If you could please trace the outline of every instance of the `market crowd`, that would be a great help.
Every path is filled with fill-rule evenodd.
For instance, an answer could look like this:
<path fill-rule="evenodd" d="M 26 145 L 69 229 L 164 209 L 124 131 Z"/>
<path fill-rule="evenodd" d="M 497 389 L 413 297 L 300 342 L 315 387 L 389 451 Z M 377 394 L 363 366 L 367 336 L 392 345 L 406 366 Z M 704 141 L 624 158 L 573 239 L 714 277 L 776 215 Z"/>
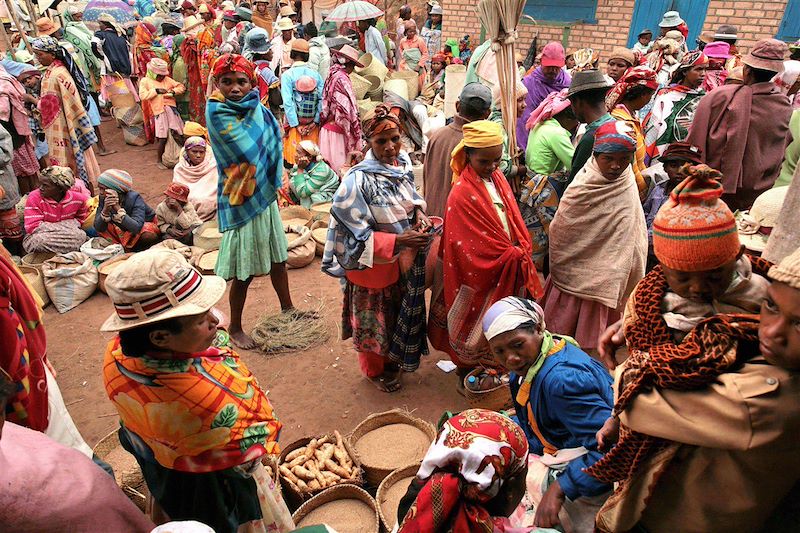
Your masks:
<path fill-rule="evenodd" d="M 315 313 L 296 309 L 291 300 L 282 207 L 326 208 L 330 214 L 320 268 L 342 284 L 342 338 L 351 338 L 363 377 L 386 394 L 396 392 L 432 348 L 450 357 L 463 395 L 469 378 L 488 368 L 504 376 L 512 411 L 467 410 L 444 421 L 398 511 L 399 532 L 536 531 L 796 531 L 800 526 L 797 483 L 800 478 L 800 240 L 779 256 L 764 253 L 776 233 L 797 239 L 797 215 L 780 209 L 800 194 L 795 178 L 800 150 L 800 45 L 766 38 L 740 50 L 738 28 L 726 23 L 688 43 L 689 28 L 676 10 L 664 13 L 657 35 L 643 28 L 633 49 L 568 49 L 551 41 L 514 69 L 517 124 L 504 124 L 497 56 L 490 44 L 442 34 L 443 6 L 431 0 L 421 25 L 404 5 L 395 21 L 378 15 L 345 21 L 322 11 L 320 25 L 302 19 L 300 1 L 135 1 L 128 23 L 106 13 L 88 22 L 79 2 L 43 15 L 0 61 L 0 408 L 0 529 L 12 531 L 150 531 L 159 523 L 194 520 L 193 531 L 294 531 L 289 509 L 265 472 L 264 459 L 279 454 L 279 421 L 264 390 L 236 352 L 257 346 L 243 326 L 243 310 L 253 277 L 269 275 L 282 311 L 300 319 L 317 320 Z M 121 492 L 72 422 L 49 362 L 41 299 L 15 264 L 25 255 L 79 252 L 91 238 L 134 254 L 105 279 L 110 313 L 101 330 L 115 334 L 104 353 L 102 375 L 107 396 L 119 413 L 121 446 L 136 458 L 152 499 L 146 517 Z M 157 164 L 174 175 L 161 201 L 151 207 L 137 190 L 137 171 L 100 167 L 109 150 L 98 126 L 116 119 L 129 145 L 153 144 Z M 213 275 L 204 275 L 176 248 L 191 246 L 210 223 L 222 234 Z M 381 73 L 378 99 L 365 97 L 367 72 Z M 230 320 L 215 309 L 230 282 Z M 456 102 L 446 102 L 447 84 L 458 84 Z"/>

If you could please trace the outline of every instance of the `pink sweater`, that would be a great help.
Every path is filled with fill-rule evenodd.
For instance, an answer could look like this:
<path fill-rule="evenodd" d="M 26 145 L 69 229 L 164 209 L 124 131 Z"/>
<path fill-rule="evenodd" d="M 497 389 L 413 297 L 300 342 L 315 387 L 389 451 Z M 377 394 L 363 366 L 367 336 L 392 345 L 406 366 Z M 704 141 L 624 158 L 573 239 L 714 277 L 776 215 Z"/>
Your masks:
<path fill-rule="evenodd" d="M 59 202 L 43 198 L 39 189 L 35 189 L 28 196 L 24 212 L 24 224 L 26 233 L 31 234 L 43 222 L 58 222 L 66 220 L 76 219 L 83 224 L 88 214 L 88 209 L 86 203 L 89 197 L 84 194 L 71 190 L 67 191 L 63 199 Z"/>

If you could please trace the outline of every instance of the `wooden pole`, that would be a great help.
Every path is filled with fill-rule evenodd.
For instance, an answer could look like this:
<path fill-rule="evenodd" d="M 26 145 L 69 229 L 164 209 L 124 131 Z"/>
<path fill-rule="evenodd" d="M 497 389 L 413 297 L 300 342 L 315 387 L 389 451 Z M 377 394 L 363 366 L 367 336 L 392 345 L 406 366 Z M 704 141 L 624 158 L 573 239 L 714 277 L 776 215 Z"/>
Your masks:
<path fill-rule="evenodd" d="M 2 38 L 4 42 L 6 49 L 10 52 L 12 60 L 16 61 L 17 60 L 14 48 L 11 43 L 11 41 L 5 28 L 5 26 L 0 20 L 0 33 L 2 34 Z"/>
<path fill-rule="evenodd" d="M 28 9 L 28 13 L 30 17 L 32 22 L 32 27 L 34 37 L 38 37 L 38 31 L 34 22 L 39 19 L 39 15 L 34 5 L 31 0 L 25 0 L 26 5 Z"/>
<path fill-rule="evenodd" d="M 33 51 L 27 37 L 27 34 L 24 29 L 21 25 L 17 17 L 13 4 L 11 0 L 5 0 L 6 5 L 9 12 L 9 14 L 18 30 L 25 45 L 29 53 L 33 54 Z"/>

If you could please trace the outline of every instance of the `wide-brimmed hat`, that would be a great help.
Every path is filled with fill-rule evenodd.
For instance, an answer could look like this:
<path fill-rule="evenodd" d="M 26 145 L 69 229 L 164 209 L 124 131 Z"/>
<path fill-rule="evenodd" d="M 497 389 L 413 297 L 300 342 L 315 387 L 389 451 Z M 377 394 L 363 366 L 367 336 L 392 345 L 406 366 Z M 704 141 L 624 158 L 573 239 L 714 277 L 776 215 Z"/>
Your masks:
<path fill-rule="evenodd" d="M 607 89 L 614 85 L 613 82 L 597 69 L 591 69 L 577 72 L 573 76 L 568 91 L 568 97 L 585 91 L 597 89 Z"/>
<path fill-rule="evenodd" d="M 784 68 L 784 57 L 789 47 L 782 41 L 772 38 L 759 40 L 752 48 L 748 54 L 741 59 L 744 64 L 756 69 L 765 70 L 775 72 L 782 72 Z"/>
<path fill-rule="evenodd" d="M 685 22 L 680 16 L 679 11 L 668 11 L 664 13 L 662 20 L 659 23 L 659 27 L 664 28 L 670 28 L 679 26 Z"/>
<path fill-rule="evenodd" d="M 364 66 L 359 60 L 359 52 L 350 45 L 345 45 L 338 49 L 331 49 L 330 52 L 336 56 L 346 59 L 349 62 L 353 63 L 360 68 Z"/>
<path fill-rule="evenodd" d="M 767 190 L 757 197 L 749 211 L 737 213 L 737 226 L 740 242 L 749 250 L 757 252 L 763 252 L 773 228 L 777 225 L 778 219 L 786 197 L 789 187 L 778 187 Z"/>
<path fill-rule="evenodd" d="M 246 7 L 240 6 L 236 10 L 236 14 L 240 19 L 244 21 L 248 21 L 248 22 L 252 20 L 252 10 Z"/>
<path fill-rule="evenodd" d="M 704 31 L 698 36 L 697 41 L 699 43 L 703 43 L 707 45 L 715 40 L 714 39 L 714 32 L 710 31 Z"/>
<path fill-rule="evenodd" d="M 191 15 L 184 18 L 183 22 L 183 26 L 181 29 L 182 32 L 186 32 L 191 30 L 203 24 L 203 22 L 201 18 L 195 15 Z"/>
<path fill-rule="evenodd" d="M 721 24 L 718 28 L 714 35 L 714 39 L 737 40 L 738 38 L 738 29 L 736 26 L 728 24 Z"/>
<path fill-rule="evenodd" d="M 151 249 L 133 255 L 109 275 L 104 284 L 116 311 L 102 324 L 101 331 L 123 331 L 172 318 L 198 315 L 211 309 L 223 296 L 226 288 L 225 280 L 217 276 L 204 276 L 190 265 L 181 253 L 167 249 Z"/>
<path fill-rule="evenodd" d="M 287 5 L 280 8 L 280 16 L 284 17 L 288 17 L 297 14 L 295 10 L 289 5 Z"/>
<path fill-rule="evenodd" d="M 636 36 L 639 37 L 640 37 L 644 35 L 653 35 L 653 31 L 647 28 L 643 30 Z"/>
<path fill-rule="evenodd" d="M 247 32 L 245 39 L 245 48 L 250 51 L 257 54 L 263 54 L 268 52 L 271 47 L 270 37 L 266 30 L 260 27 L 256 27 Z"/>
<path fill-rule="evenodd" d="M 276 25 L 277 29 L 281 31 L 285 31 L 294 30 L 295 26 L 293 22 L 287 17 L 283 17 L 278 21 Z"/>
<path fill-rule="evenodd" d="M 703 52 L 707 57 L 715 59 L 727 59 L 731 57 L 730 52 L 730 44 L 726 42 L 719 41 L 709 43 L 704 47 Z"/>
<path fill-rule="evenodd" d="M 291 48 L 291 52 L 296 52 L 309 53 L 310 49 L 309 43 L 304 39 L 299 39 L 299 38 L 292 41 Z"/>
<path fill-rule="evenodd" d="M 37 29 L 38 34 L 43 35 L 50 35 L 54 33 L 61 28 L 50 18 L 43 17 L 36 20 L 35 24 Z"/>

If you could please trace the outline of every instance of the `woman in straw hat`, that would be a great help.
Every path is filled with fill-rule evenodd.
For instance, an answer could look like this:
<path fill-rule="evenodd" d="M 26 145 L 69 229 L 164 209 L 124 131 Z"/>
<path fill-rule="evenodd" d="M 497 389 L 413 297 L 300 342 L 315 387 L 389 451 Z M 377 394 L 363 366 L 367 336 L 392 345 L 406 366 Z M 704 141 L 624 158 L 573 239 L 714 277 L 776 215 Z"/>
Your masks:
<path fill-rule="evenodd" d="M 321 128 L 319 142 L 322 155 L 329 163 L 335 172 L 339 172 L 346 162 L 347 154 L 355 150 L 360 150 L 363 145 L 361 123 L 356 98 L 349 75 L 353 72 L 356 66 L 362 66 L 358 59 L 358 53 L 352 46 L 346 45 L 338 50 L 331 50 L 333 62 L 323 89 L 321 114 L 320 119 Z"/>
<path fill-rule="evenodd" d="M 332 276 L 345 279 L 342 327 L 344 339 L 352 337 L 362 374 L 383 392 L 395 392 L 401 388 L 400 371 L 414 371 L 419 365 L 421 356 L 428 353 L 425 335 L 424 271 L 425 251 L 431 239 L 430 222 L 425 214 L 425 202 L 414 188 L 412 166 L 408 154 L 401 150 L 399 121 L 384 104 L 375 108 L 375 115 L 364 127 L 370 147 L 365 159 L 351 168 L 334 196 L 326 244 L 322 260 L 322 271 Z"/>
<path fill-rule="evenodd" d="M 162 170 L 166 169 L 162 161 L 168 137 L 172 132 L 182 135 L 184 124 L 177 110 L 175 96 L 183 93 L 186 87 L 169 77 L 169 66 L 163 59 L 153 58 L 148 65 L 148 76 L 139 82 L 139 94 L 142 104 L 143 113 L 145 120 L 152 122 L 157 150 L 157 166 Z"/>
<path fill-rule="evenodd" d="M 220 532 L 235 532 L 242 526 L 251 526 L 256 531 L 289 531 L 294 527 L 284 502 L 274 490 L 261 462 L 267 456 L 275 456 L 280 452 L 277 442 L 281 426 L 264 391 L 237 353 L 230 347 L 228 333 L 218 328 L 219 318 L 212 308 L 225 293 L 225 280 L 215 276 L 203 276 L 180 254 L 172 250 L 158 249 L 136 254 L 110 274 L 105 285 L 115 310 L 100 329 L 117 333 L 106 348 L 103 374 L 106 393 L 120 414 L 119 438 L 124 449 L 135 456 L 157 506 L 172 520 L 197 520 Z"/>

